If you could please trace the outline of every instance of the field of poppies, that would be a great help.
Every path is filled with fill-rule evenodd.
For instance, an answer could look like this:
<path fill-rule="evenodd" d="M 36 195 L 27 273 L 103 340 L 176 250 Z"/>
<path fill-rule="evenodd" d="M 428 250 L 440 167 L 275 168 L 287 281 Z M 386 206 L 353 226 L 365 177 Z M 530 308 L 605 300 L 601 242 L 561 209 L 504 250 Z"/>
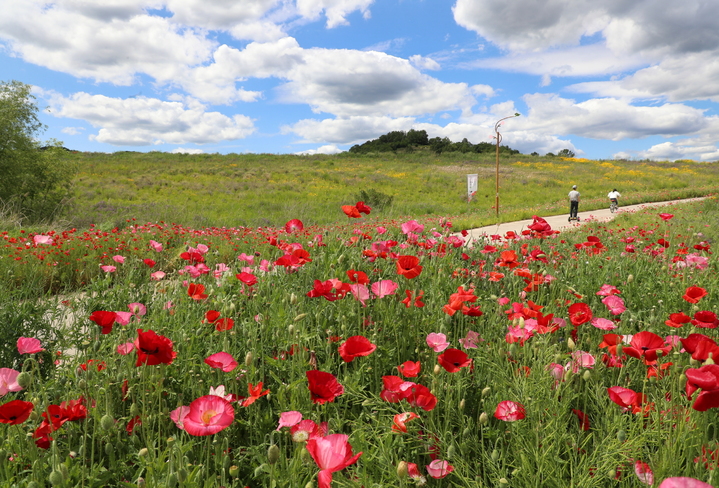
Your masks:
<path fill-rule="evenodd" d="M 447 219 L 379 221 L 362 201 L 336 210 L 348 223 L 314 228 L 292 218 L 281 228 L 190 228 L 174 224 L 128 222 L 126 228 L 1 233 L 0 302 L 0 484 L 10 487 L 412 487 L 709 487 L 719 484 L 715 473 L 719 463 L 719 388 L 717 294 L 719 277 L 714 252 L 719 203 L 710 200 L 618 217 L 612 224 L 587 223 L 574 232 L 556 233 L 538 216 L 527 231 L 467 243 Z"/>

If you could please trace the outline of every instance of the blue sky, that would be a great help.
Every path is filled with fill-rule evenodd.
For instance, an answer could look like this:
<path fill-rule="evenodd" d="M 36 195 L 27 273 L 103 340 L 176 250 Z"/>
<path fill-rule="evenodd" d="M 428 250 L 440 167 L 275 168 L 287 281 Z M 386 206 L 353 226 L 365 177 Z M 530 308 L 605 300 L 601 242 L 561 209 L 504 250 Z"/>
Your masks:
<path fill-rule="evenodd" d="M 43 135 L 76 150 L 112 152 L 117 150 L 196 152 L 336 153 L 393 130 L 425 129 L 430 136 L 490 143 L 495 121 L 517 112 L 522 114 L 502 125 L 503 142 L 523 152 L 555 153 L 566 147 L 587 158 L 719 161 L 719 2 L 711 0 L 545 0 L 171 0 L 0 0 L 0 81 L 18 80 L 33 86 L 48 129 Z"/>

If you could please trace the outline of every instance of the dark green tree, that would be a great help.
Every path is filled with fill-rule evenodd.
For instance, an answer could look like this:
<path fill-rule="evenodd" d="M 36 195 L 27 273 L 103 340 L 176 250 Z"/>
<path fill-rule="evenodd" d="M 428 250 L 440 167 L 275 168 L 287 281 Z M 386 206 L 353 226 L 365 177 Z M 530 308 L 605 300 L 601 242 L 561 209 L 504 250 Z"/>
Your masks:
<path fill-rule="evenodd" d="M 557 155 L 560 157 L 562 157 L 573 158 L 575 155 L 575 153 L 569 149 L 565 148 L 566 149 L 562 149 Z"/>
<path fill-rule="evenodd" d="M 53 219 L 57 215 L 62 203 L 69 195 L 71 182 L 75 172 L 73 163 L 59 142 L 52 141 L 42 147 L 36 137 L 47 128 L 39 121 L 37 103 L 31 92 L 31 86 L 18 81 L 0 82 L 0 176 L 0 203 L 20 213 L 30 222 Z"/>

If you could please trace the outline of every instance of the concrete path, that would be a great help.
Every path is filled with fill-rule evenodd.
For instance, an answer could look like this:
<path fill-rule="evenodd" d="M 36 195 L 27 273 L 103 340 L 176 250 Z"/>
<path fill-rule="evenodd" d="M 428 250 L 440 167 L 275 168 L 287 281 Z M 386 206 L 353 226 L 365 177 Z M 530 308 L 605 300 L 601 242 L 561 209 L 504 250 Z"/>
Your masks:
<path fill-rule="evenodd" d="M 614 216 L 623 212 L 634 212 L 649 208 L 660 207 L 702 200 L 705 197 L 688 199 L 649 203 L 620 207 L 617 214 L 612 214 L 607 205 L 607 208 L 582 212 L 580 203 L 579 221 L 568 222 L 568 213 L 560 215 L 550 216 L 542 216 L 552 228 L 552 229 L 562 231 L 569 229 L 577 228 L 587 221 L 598 222 L 602 222 L 612 220 Z M 494 235 L 505 235 L 506 232 L 513 231 L 518 234 L 527 229 L 534 221 L 530 219 L 521 221 L 502 223 L 499 226 L 495 225 L 468 230 L 468 237 L 470 241 L 482 239 L 487 236 Z"/>

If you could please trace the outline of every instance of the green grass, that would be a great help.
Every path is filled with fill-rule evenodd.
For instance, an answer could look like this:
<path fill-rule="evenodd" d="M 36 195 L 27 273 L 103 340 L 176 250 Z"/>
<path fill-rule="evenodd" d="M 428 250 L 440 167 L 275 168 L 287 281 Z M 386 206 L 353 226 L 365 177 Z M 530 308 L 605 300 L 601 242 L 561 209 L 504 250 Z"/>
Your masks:
<path fill-rule="evenodd" d="M 121 227 L 131 217 L 141 222 L 174 222 L 191 226 L 281 226 L 288 218 L 298 218 L 311 225 L 324 225 L 344 220 L 340 205 L 356 203 L 360 190 L 379 192 L 392 198 L 392 206 L 376 210 L 370 217 L 385 219 L 451 216 L 457 229 L 488 225 L 497 221 L 495 206 L 496 168 L 493 155 L 452 153 L 438 156 L 431 153 L 353 155 L 348 153 L 331 156 L 181 154 L 120 152 L 112 154 L 77 153 L 80 171 L 75 180 L 73 201 L 64 218 L 67 226 L 82 228 L 94 223 L 104 228 Z M 719 167 L 713 163 L 562 160 L 540 157 L 520 156 L 500 159 L 500 221 L 509 221 L 566 212 L 566 195 L 572 184 L 579 184 L 584 210 L 604 207 L 607 193 L 616 186 L 623 194 L 622 205 L 706 195 L 714 192 L 719 184 Z M 470 172 L 479 174 L 478 190 L 474 200 L 467 204 L 466 177 Z"/>

